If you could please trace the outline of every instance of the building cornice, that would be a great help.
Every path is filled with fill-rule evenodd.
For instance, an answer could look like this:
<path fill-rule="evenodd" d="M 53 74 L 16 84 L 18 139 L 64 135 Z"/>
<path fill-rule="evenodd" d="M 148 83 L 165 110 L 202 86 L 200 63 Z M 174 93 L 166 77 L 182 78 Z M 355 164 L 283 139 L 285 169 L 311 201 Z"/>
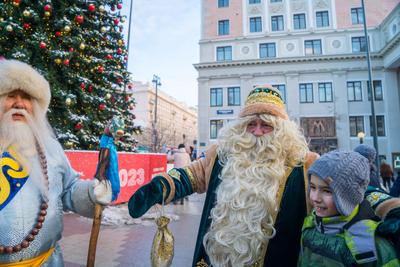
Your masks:
<path fill-rule="evenodd" d="M 400 31 L 399 31 L 396 36 L 391 39 L 381 50 L 379 53 L 379 56 L 382 57 L 391 50 L 396 47 L 400 44 Z"/>
<path fill-rule="evenodd" d="M 294 57 L 266 59 L 241 60 L 237 60 L 220 62 L 206 62 L 202 63 L 194 64 L 194 66 L 197 70 L 202 69 L 218 68 L 231 67 L 236 67 L 256 65 L 278 64 L 289 63 L 300 63 L 333 61 L 352 60 L 365 60 L 366 56 L 362 53 L 363 54 L 350 54 L 334 55 L 330 55 Z M 380 53 L 372 53 L 371 56 L 372 59 L 382 59 L 381 51 Z"/>

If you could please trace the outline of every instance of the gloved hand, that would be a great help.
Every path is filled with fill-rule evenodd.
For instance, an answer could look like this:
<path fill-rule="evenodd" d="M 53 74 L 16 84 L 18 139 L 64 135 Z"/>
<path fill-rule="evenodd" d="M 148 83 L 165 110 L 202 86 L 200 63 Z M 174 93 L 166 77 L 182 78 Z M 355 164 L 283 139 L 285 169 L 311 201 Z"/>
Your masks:
<path fill-rule="evenodd" d="M 162 183 L 160 179 L 164 179 L 159 176 L 155 176 L 151 181 L 151 182 L 141 187 L 133 194 L 129 200 L 128 205 L 129 214 L 134 218 L 141 217 L 150 208 L 157 203 L 160 204 L 162 203 L 163 193 L 163 183 L 166 184 L 168 183 L 164 180 Z M 168 195 L 169 192 L 165 192 L 167 193 L 164 195 Z"/>
<path fill-rule="evenodd" d="M 400 251 L 400 207 L 396 208 L 395 208 L 388 213 L 385 218 L 383 222 L 378 226 L 377 231 L 378 233 L 391 239 L 394 243 L 396 250 L 396 251 Z"/>
<path fill-rule="evenodd" d="M 93 190 L 94 192 L 95 202 L 102 205 L 108 205 L 111 203 L 112 197 L 112 189 L 111 184 L 109 180 L 105 180 L 99 181 L 98 179 L 94 179 Z"/>

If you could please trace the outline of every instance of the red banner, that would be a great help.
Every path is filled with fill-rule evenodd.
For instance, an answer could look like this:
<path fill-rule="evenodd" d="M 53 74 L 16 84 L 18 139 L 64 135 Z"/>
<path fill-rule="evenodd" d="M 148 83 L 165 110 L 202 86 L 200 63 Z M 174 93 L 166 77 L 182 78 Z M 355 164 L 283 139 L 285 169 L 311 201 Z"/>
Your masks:
<path fill-rule="evenodd" d="M 154 174 L 167 171 L 167 158 L 165 154 L 139 154 L 123 152 L 118 152 L 118 162 L 121 191 L 117 200 L 113 202 L 115 204 L 127 202 L 132 194 L 143 185 L 150 181 Z M 65 151 L 66 154 L 71 163 L 72 167 L 79 173 L 81 179 L 93 179 L 96 169 L 98 157 L 98 151 Z"/>

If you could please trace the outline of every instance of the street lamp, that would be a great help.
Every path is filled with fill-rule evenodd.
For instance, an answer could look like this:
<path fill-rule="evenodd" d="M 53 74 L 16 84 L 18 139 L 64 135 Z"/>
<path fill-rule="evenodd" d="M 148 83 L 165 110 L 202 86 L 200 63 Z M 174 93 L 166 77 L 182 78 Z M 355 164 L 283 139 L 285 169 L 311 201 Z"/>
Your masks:
<path fill-rule="evenodd" d="M 360 144 L 363 144 L 364 136 L 365 138 L 365 133 L 361 131 L 362 132 L 358 132 L 357 135 L 358 139 L 359 137 Z"/>
<path fill-rule="evenodd" d="M 158 99 L 158 86 L 161 86 L 160 77 L 156 75 L 153 75 L 152 83 L 156 84 L 155 85 L 155 104 L 154 113 L 153 128 L 153 134 L 152 132 L 153 138 L 153 152 L 156 152 L 157 148 L 158 136 L 156 124 L 157 124 L 157 117 Z"/>

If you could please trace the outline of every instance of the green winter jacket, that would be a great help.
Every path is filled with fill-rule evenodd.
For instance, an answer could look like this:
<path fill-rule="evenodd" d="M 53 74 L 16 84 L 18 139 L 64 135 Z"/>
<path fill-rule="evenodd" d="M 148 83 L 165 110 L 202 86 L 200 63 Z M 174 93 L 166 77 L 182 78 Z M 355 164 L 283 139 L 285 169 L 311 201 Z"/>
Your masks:
<path fill-rule="evenodd" d="M 375 230 L 379 222 L 370 219 L 360 218 L 359 213 L 365 214 L 365 205 L 357 206 L 350 216 L 341 216 L 325 218 L 320 218 L 316 216 L 314 212 L 305 219 L 302 230 L 301 251 L 299 258 L 298 267 L 305 267 L 313 266 L 324 267 L 342 267 L 347 266 L 378 267 L 400 267 L 400 261 L 396 254 L 391 242 L 384 238 L 376 235 Z"/>

